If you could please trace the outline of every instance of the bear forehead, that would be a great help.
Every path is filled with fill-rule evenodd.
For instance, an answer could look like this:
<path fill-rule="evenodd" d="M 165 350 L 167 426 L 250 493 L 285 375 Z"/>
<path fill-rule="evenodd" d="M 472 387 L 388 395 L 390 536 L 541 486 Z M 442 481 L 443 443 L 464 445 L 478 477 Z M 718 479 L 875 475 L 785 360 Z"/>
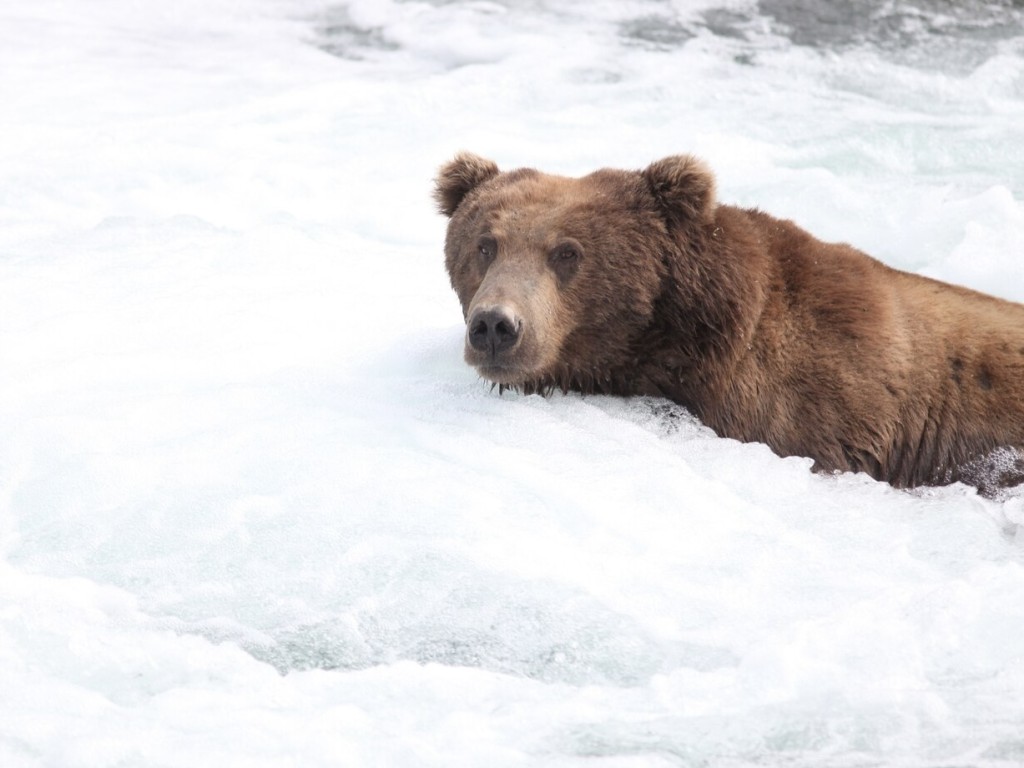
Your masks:
<path fill-rule="evenodd" d="M 499 178 L 490 191 L 480 201 L 485 212 L 484 221 L 492 234 L 499 237 L 536 236 L 581 227 L 590 230 L 602 222 L 617 209 L 624 213 L 636 206 L 630 199 L 631 185 L 624 184 L 621 173 L 599 172 L 580 178 L 563 177 L 535 172 L 531 173 L 511 172 L 506 179 Z"/>

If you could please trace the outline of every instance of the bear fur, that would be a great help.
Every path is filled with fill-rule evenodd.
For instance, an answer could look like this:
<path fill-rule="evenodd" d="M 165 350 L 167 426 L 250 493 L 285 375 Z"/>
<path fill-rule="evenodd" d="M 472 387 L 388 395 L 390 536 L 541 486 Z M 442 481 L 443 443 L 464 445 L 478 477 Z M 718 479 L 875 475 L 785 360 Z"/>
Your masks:
<path fill-rule="evenodd" d="M 640 171 L 602 169 L 578 179 L 521 169 L 502 173 L 494 162 L 464 152 L 439 170 L 434 196 L 449 220 L 445 247 L 446 266 L 467 320 L 465 358 L 486 380 L 528 393 L 573 390 L 591 394 L 662 396 L 686 407 L 721 436 L 765 443 L 781 456 L 812 456 L 818 471 L 861 471 L 899 487 L 967 482 L 987 492 L 1024 481 L 1024 306 L 891 268 L 847 245 L 821 242 L 794 224 L 759 211 L 718 204 L 713 174 L 693 156 L 669 156 Z"/>

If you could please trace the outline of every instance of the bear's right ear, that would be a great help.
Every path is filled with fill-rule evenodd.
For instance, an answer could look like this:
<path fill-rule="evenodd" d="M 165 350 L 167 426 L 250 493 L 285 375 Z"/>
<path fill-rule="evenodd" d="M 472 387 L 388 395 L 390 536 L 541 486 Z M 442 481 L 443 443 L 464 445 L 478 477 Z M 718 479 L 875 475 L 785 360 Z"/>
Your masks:
<path fill-rule="evenodd" d="M 692 155 L 678 155 L 664 158 L 651 164 L 641 174 L 670 224 L 678 225 L 707 224 L 713 220 L 716 205 L 715 182 L 714 175 L 705 163 Z"/>
<path fill-rule="evenodd" d="M 492 161 L 467 152 L 461 152 L 451 161 L 440 168 L 435 181 L 434 197 L 442 214 L 451 217 L 465 196 L 480 184 L 496 176 L 499 172 L 498 166 Z"/>

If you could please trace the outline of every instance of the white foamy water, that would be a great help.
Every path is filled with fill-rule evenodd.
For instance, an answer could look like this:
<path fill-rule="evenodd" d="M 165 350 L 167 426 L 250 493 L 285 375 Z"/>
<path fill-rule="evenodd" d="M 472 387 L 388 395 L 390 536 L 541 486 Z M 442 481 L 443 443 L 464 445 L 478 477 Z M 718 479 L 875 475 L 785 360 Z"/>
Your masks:
<path fill-rule="evenodd" d="M 697 152 L 719 172 L 720 198 L 792 218 L 822 237 L 850 242 L 893 265 L 1024 302 L 1024 37 L 1012 4 L 871 6 L 859 28 L 801 2 L 444 2 L 221 0 L 167 2 L 16 0 L 0 6 L 0 765 L 21 766 L 602 766 L 1010 766 L 1024 763 L 1024 498 L 989 501 L 960 486 L 907 494 L 857 475 L 812 476 L 808 462 L 716 437 L 682 411 L 654 400 L 498 395 L 461 362 L 462 317 L 442 266 L 443 221 L 429 200 L 435 168 L 460 149 L 568 175 L 608 166 L 639 168 L 666 154 Z"/>

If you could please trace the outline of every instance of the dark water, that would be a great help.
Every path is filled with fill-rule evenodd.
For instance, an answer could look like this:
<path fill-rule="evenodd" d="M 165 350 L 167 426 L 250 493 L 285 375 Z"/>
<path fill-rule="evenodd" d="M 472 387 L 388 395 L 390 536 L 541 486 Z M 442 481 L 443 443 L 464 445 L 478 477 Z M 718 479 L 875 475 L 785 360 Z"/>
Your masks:
<path fill-rule="evenodd" d="M 318 47 L 333 55 L 349 59 L 362 59 L 369 51 L 385 51 L 398 49 L 398 44 L 388 40 L 381 28 L 361 25 L 354 21 L 344 5 L 330 7 L 319 20 L 316 30 L 316 43 Z"/>
<path fill-rule="evenodd" d="M 670 50 L 705 32 L 735 41 L 741 48 L 748 43 L 752 51 L 772 40 L 827 51 L 841 52 L 865 46 L 907 64 L 928 67 L 940 61 L 954 68 L 972 67 L 992 56 L 999 42 L 1024 36 L 1024 0 L 858 0 L 854 2 L 829 2 L 825 0 L 760 0 L 746 9 L 726 6 L 710 9 L 695 17 L 681 13 L 667 0 L 648 3 L 639 16 L 619 22 L 619 33 L 624 43 L 659 50 Z M 356 59 L 401 47 L 388 37 L 387 30 L 358 24 L 342 3 L 331 7 L 319 20 L 317 45 L 337 56 Z M 500 1 L 510 15 L 555 16 L 564 21 L 589 16 L 586 3 Z M 471 5 L 467 0 L 433 0 L 432 6 Z"/>
<path fill-rule="evenodd" d="M 867 44 L 885 48 L 902 48 L 926 43 L 930 38 L 941 37 L 958 41 L 990 43 L 1022 34 L 1024 3 L 1020 0 L 994 0 L 983 2 L 976 0 L 915 0 L 911 2 L 894 2 L 890 0 L 859 0 L 855 2 L 824 2 L 820 0 L 761 0 L 757 6 L 758 15 L 769 21 L 774 32 L 786 37 L 794 44 L 822 48 L 843 48 Z"/>
<path fill-rule="evenodd" d="M 668 8 L 665 15 L 653 14 L 622 23 L 621 33 L 627 42 L 666 51 L 703 31 L 734 40 L 742 50 L 737 57 L 754 64 L 756 51 L 773 41 L 786 41 L 794 45 L 839 53 L 859 48 L 873 49 L 885 57 L 910 66 L 962 71 L 978 66 L 997 52 L 999 42 L 1024 36 L 1024 0 L 964 0 L 916 0 L 907 3 L 890 0 L 860 0 L 856 2 L 827 2 L 823 0 L 761 0 L 747 9 L 724 7 L 707 10 L 696 20 L 684 21 L 674 17 Z"/>

